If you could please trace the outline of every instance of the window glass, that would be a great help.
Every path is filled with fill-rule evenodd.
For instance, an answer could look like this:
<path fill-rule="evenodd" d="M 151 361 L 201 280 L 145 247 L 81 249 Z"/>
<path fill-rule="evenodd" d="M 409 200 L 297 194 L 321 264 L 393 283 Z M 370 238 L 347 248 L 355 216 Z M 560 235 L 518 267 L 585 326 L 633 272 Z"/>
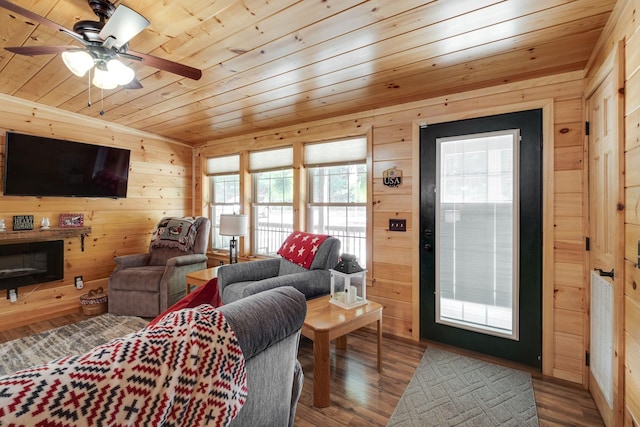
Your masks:
<path fill-rule="evenodd" d="M 210 219 L 212 226 L 212 248 L 228 250 L 231 236 L 222 236 L 219 234 L 220 224 L 220 214 L 230 214 L 239 213 L 240 209 L 240 196 L 239 173 L 226 175 L 216 175 L 210 177 L 210 187 L 211 191 L 210 198 Z"/>
<path fill-rule="evenodd" d="M 329 234 L 341 240 L 341 252 L 354 254 L 361 265 L 366 265 L 366 225 L 367 211 L 366 207 L 367 193 L 367 187 L 366 164 L 357 164 L 315 167 L 308 168 L 309 178 L 309 193 L 308 221 L 307 228 L 309 232 L 321 234 Z"/>
<path fill-rule="evenodd" d="M 519 134 L 514 129 L 490 133 L 437 139 L 437 156 L 436 175 L 439 198 L 436 207 L 437 228 L 436 279 L 436 322 L 513 339 L 518 337 L 517 321 L 518 316 L 518 241 L 519 237 L 517 191 L 519 187 L 517 162 Z"/>
<path fill-rule="evenodd" d="M 253 216 L 255 253 L 263 255 L 275 255 L 282 243 L 293 230 L 293 172 L 291 168 L 280 170 L 253 173 Z"/>

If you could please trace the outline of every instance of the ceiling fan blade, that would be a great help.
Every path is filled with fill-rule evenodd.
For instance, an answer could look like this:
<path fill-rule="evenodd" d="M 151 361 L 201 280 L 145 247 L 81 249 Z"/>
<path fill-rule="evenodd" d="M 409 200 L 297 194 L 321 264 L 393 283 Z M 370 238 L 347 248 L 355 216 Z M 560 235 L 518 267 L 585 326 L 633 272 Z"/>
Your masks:
<path fill-rule="evenodd" d="M 150 22 L 140 14 L 122 4 L 118 6 L 113 14 L 99 33 L 100 38 L 105 41 L 106 48 L 114 46 L 118 49 L 124 45 L 136 35 L 148 26 Z"/>
<path fill-rule="evenodd" d="M 16 54 L 31 56 L 40 55 L 54 54 L 58 54 L 67 51 L 74 51 L 83 50 L 83 48 L 72 46 L 23 46 L 21 47 L 5 47 L 6 50 Z"/>
<path fill-rule="evenodd" d="M 5 0 L 0 0 L 0 7 L 7 9 L 23 16 L 29 19 L 58 31 L 62 32 L 74 38 L 75 39 L 85 43 L 82 38 L 78 36 L 75 32 L 60 25 L 27 9 L 21 7 Z"/>
<path fill-rule="evenodd" d="M 202 75 L 202 71 L 198 69 L 178 63 L 153 56 L 129 50 L 127 53 L 142 58 L 143 63 L 146 65 L 189 78 L 195 80 L 199 80 Z"/>
<path fill-rule="evenodd" d="M 134 77 L 132 81 L 122 87 L 125 89 L 139 89 L 143 88 L 143 86 L 140 81 L 136 78 Z"/>

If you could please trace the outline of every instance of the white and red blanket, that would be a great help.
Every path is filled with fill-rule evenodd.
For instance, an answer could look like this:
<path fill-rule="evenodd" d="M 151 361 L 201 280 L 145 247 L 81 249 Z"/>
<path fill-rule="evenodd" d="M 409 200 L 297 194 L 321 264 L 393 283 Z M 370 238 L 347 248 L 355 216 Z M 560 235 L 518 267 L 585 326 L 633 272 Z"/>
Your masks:
<path fill-rule="evenodd" d="M 0 426 L 53 426 L 58 427 L 99 426 L 226 426 L 237 414 L 247 398 L 245 361 L 235 335 L 222 314 L 209 305 L 203 305 L 170 313 L 158 322 L 139 331 L 97 347 L 86 354 L 61 358 L 43 365 L 20 371 L 0 378 Z"/>
<path fill-rule="evenodd" d="M 309 269 L 314 259 L 320 245 L 330 236 L 328 235 L 314 234 L 303 232 L 293 232 L 285 240 L 277 252 L 277 254 L 293 263 Z"/>
<path fill-rule="evenodd" d="M 186 252 L 192 250 L 197 236 L 197 230 L 204 217 L 163 217 L 152 234 L 150 245 L 151 248 L 175 248 Z"/>

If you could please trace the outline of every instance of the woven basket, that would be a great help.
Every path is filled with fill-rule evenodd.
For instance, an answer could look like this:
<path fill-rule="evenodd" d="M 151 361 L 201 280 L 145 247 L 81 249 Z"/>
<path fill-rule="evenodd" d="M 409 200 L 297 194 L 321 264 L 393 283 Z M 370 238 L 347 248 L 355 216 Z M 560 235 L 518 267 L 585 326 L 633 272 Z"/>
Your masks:
<path fill-rule="evenodd" d="M 91 290 L 86 294 L 82 295 L 80 298 L 80 303 L 82 307 L 83 314 L 89 316 L 102 314 L 106 312 L 108 303 L 108 298 L 107 294 L 103 293 L 103 288 L 101 287 L 95 290 Z"/>

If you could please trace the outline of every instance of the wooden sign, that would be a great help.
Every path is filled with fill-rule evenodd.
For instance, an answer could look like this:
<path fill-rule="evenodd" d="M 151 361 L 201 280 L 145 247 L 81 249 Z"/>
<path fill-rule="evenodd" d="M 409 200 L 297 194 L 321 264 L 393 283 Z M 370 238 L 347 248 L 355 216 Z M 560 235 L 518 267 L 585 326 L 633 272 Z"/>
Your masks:
<path fill-rule="evenodd" d="M 34 226 L 34 215 L 19 215 L 17 216 L 13 216 L 13 230 L 16 231 L 29 230 L 33 230 Z"/>
<path fill-rule="evenodd" d="M 402 183 L 402 171 L 394 167 L 390 169 L 383 171 L 383 185 L 391 187 L 399 187 Z"/>

